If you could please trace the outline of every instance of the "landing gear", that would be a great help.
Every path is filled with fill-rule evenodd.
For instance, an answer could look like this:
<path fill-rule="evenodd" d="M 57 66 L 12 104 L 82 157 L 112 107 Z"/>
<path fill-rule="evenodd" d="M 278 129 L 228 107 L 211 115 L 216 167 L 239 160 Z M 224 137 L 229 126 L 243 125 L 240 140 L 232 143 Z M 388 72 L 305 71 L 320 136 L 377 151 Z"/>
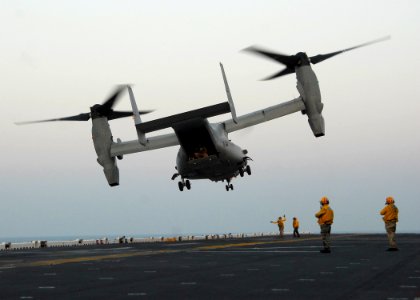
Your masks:
<path fill-rule="evenodd" d="M 178 181 L 178 186 L 180 191 L 183 191 L 184 187 L 184 184 L 180 181 L 179 183 Z"/>
<path fill-rule="evenodd" d="M 188 191 L 189 190 L 191 189 L 191 184 L 189 180 L 188 179 L 184 181 L 184 179 L 182 179 L 182 180 L 178 182 L 178 187 L 180 191 L 183 191 L 185 186 L 186 187 Z"/>
<path fill-rule="evenodd" d="M 251 175 L 251 169 L 249 165 L 247 165 L 245 170 L 248 175 Z"/>
<path fill-rule="evenodd" d="M 243 177 L 245 172 L 249 175 L 251 175 L 251 167 L 248 165 L 244 168 L 241 167 L 238 171 L 239 171 L 239 175 L 242 177 Z"/>
<path fill-rule="evenodd" d="M 226 189 L 226 191 L 232 190 L 234 189 L 232 184 L 230 183 L 231 179 L 232 178 L 228 178 L 227 180 L 226 178 L 227 183 L 225 187 Z"/>
<path fill-rule="evenodd" d="M 233 190 L 234 189 L 232 184 L 228 184 L 225 186 L 226 190 L 226 191 Z"/>

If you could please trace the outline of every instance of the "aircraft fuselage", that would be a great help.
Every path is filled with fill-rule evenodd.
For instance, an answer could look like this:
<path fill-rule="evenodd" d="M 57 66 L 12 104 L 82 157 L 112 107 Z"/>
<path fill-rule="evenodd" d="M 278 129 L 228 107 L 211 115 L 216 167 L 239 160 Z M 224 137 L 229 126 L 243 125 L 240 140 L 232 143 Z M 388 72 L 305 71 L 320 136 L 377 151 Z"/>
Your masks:
<path fill-rule="evenodd" d="M 205 119 L 197 119 L 192 121 L 186 126 L 182 126 L 174 128 L 181 145 L 176 160 L 176 167 L 180 176 L 184 179 L 209 179 L 213 181 L 221 181 L 226 180 L 229 182 L 231 178 L 235 177 L 239 174 L 239 170 L 243 170 L 247 164 L 247 151 L 240 148 L 229 140 L 226 132 L 221 124 L 211 124 Z"/>

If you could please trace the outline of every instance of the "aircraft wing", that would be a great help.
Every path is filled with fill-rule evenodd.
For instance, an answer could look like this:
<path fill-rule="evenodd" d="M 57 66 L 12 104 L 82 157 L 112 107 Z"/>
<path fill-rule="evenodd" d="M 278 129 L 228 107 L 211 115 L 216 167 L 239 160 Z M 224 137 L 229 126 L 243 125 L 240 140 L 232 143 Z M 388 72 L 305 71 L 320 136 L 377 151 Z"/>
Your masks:
<path fill-rule="evenodd" d="M 137 131 L 143 134 L 171 127 L 177 130 L 189 124 L 193 121 L 199 119 L 203 119 L 230 112 L 230 107 L 228 102 L 223 102 L 221 103 L 182 113 L 154 120 L 137 124 L 136 127 Z M 137 140 L 117 143 L 113 143 L 111 147 L 111 155 L 112 157 L 139 152 L 147 151 L 179 145 L 179 141 L 177 136 L 174 132 L 170 134 L 159 135 L 147 138 L 144 146 Z"/>
<path fill-rule="evenodd" d="M 286 115 L 305 110 L 305 105 L 301 97 L 295 99 L 257 111 L 241 116 L 237 117 L 237 123 L 232 119 L 227 120 L 222 123 L 225 129 L 228 133 L 256 125 L 265 122 L 269 121 L 273 119 L 282 117 Z"/>
<path fill-rule="evenodd" d="M 209 106 L 194 110 L 162 118 L 142 123 L 136 125 L 137 130 L 139 130 L 144 133 L 146 133 L 163 129 L 176 126 L 176 125 L 196 118 L 205 119 L 218 115 L 230 112 L 230 107 L 228 102 L 224 102 L 218 104 Z"/>
<path fill-rule="evenodd" d="M 121 155 L 129 154 L 157 149 L 174 146 L 178 145 L 179 143 L 178 139 L 174 132 L 169 134 L 160 135 L 148 138 L 147 137 L 147 142 L 145 146 L 141 145 L 138 140 L 129 141 L 125 142 L 117 143 L 113 143 L 111 147 L 111 156 L 113 157 Z"/>

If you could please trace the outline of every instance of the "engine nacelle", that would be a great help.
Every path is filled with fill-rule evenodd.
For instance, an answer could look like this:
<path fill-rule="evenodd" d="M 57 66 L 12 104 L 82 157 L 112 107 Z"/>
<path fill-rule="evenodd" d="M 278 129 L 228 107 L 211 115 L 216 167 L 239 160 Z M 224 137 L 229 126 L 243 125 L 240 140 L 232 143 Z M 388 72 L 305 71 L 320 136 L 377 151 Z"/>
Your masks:
<path fill-rule="evenodd" d="M 296 67 L 297 88 L 302 98 L 305 105 L 305 113 L 308 117 L 308 121 L 312 131 L 316 138 L 325 135 L 325 125 L 323 115 L 322 117 L 323 104 L 321 101 L 321 97 L 320 90 L 317 78 L 311 67 L 308 65 Z"/>
<path fill-rule="evenodd" d="M 113 143 L 111 130 L 108 121 L 106 117 L 101 117 L 97 118 L 92 118 L 92 136 L 95 149 L 97 156 L 97 161 L 103 168 L 104 173 L 108 182 L 110 186 L 115 186 L 119 185 L 119 171 L 115 157 L 111 157 L 110 152 L 112 143 Z"/>
<path fill-rule="evenodd" d="M 316 137 L 320 137 L 325 135 L 325 123 L 322 114 L 312 114 L 312 116 L 309 116 L 308 114 L 308 121 L 311 128 L 315 136 Z"/>

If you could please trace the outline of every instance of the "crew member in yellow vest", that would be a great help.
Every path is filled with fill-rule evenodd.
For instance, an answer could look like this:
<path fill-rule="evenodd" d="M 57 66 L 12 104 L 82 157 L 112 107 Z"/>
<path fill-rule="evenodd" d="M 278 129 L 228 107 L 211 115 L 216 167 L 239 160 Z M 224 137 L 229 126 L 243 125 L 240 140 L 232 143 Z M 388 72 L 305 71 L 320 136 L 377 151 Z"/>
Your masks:
<path fill-rule="evenodd" d="M 393 197 L 390 196 L 386 198 L 386 205 L 380 212 L 381 215 L 383 215 L 383 220 L 385 223 L 385 227 L 387 234 L 389 242 L 389 247 L 386 251 L 398 251 L 398 249 L 395 240 L 396 224 L 398 221 L 398 209 L 395 205 L 395 202 Z"/>
<path fill-rule="evenodd" d="M 294 228 L 293 235 L 294 237 L 298 237 L 299 239 L 300 235 L 298 230 L 299 228 L 299 220 L 295 217 L 293 217 L 293 230 Z"/>
<path fill-rule="evenodd" d="M 323 253 L 329 253 L 331 252 L 330 245 L 330 240 L 331 226 L 333 223 L 334 216 L 334 212 L 333 211 L 329 205 L 329 200 L 326 196 L 322 197 L 320 201 L 321 207 L 319 211 L 315 214 L 315 217 L 318 218 L 318 223 L 320 226 L 321 235 L 323 243 L 324 248 L 319 252 Z"/>
<path fill-rule="evenodd" d="M 283 217 L 279 216 L 277 221 L 270 221 L 271 223 L 276 224 L 278 225 L 280 236 L 280 238 L 283 238 L 284 234 L 284 223 L 286 220 L 286 218 L 284 214 Z"/>

